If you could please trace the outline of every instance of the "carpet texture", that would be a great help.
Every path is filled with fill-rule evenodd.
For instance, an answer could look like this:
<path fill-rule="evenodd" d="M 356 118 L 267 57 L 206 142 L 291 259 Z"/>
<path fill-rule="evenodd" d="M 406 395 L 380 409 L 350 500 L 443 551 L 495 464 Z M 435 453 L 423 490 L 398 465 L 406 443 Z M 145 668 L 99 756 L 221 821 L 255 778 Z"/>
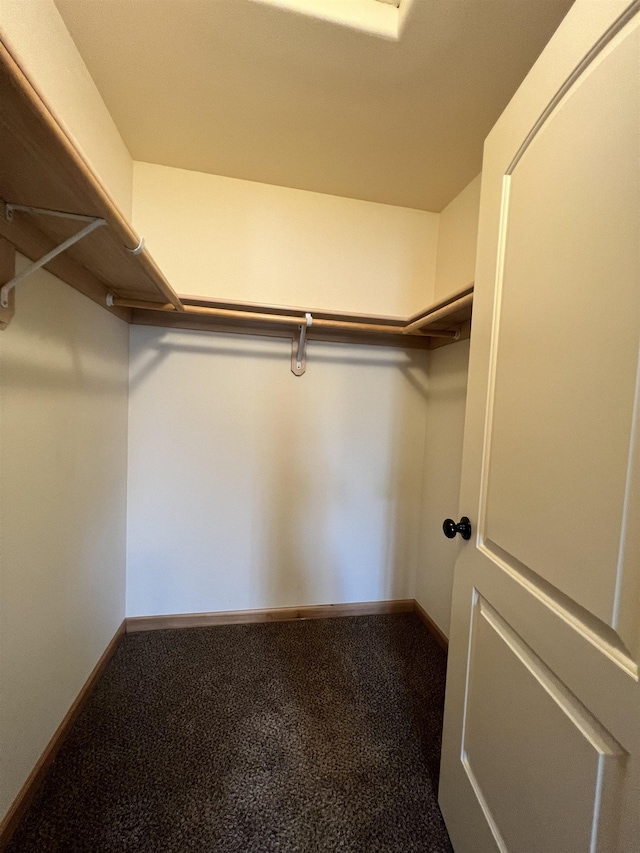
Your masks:
<path fill-rule="evenodd" d="M 152 632 L 126 635 L 66 742 L 9 847 L 10 853 L 182 853 L 193 851 L 212 853 L 406 853 L 452 850 L 436 800 L 446 656 L 413 614 L 391 615 Z"/>

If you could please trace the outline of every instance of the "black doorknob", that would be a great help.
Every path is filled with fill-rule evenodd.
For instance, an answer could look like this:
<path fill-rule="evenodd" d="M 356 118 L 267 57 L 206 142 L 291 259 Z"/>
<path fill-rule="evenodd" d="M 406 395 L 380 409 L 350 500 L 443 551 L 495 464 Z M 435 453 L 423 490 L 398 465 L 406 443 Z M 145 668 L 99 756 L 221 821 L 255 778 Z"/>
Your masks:
<path fill-rule="evenodd" d="M 447 518 L 443 523 L 443 531 L 446 537 L 452 539 L 459 533 L 464 540 L 470 540 L 472 531 L 470 520 L 465 516 L 460 519 L 460 522 L 456 524 L 453 519 Z"/>

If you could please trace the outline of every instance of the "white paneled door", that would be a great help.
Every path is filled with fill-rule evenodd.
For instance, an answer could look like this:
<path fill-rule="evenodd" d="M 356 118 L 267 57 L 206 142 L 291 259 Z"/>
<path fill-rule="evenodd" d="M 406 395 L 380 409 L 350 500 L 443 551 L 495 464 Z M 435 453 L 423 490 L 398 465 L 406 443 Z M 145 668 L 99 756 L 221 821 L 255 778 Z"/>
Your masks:
<path fill-rule="evenodd" d="M 456 565 L 439 800 L 456 853 L 619 853 L 640 852 L 640 687 L 640 466 L 638 366 L 640 329 L 640 6 L 616 0 L 578 0 L 488 138 L 485 151 L 460 514 L 469 515 L 474 530 Z"/>

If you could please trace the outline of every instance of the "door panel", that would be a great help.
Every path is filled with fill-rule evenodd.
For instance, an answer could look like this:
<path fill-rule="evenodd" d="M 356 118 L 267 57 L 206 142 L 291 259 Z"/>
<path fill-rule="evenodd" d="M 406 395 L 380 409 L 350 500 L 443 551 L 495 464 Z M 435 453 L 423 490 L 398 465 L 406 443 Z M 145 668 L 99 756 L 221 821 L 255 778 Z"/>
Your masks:
<path fill-rule="evenodd" d="M 561 849 L 566 852 L 587 850 L 595 826 L 604 819 L 610 824 L 626 756 L 624 750 L 486 600 L 475 593 L 472 617 L 470 655 L 472 662 L 465 704 L 462 760 L 502 850 L 515 849 L 537 853 L 542 850 Z M 567 788 L 572 788 L 572 808 L 566 810 L 565 795 Z M 524 830 L 524 838 L 533 839 L 533 846 L 524 846 L 519 842 Z M 600 792 L 601 776 L 607 786 Z M 580 780 L 579 786 L 574 785 L 574 776 Z"/>
<path fill-rule="evenodd" d="M 640 653 L 640 488 L 638 367 L 640 324 L 640 3 L 578 0 L 489 137 L 485 147 L 460 512 L 470 517 L 476 534 L 462 549 L 455 573 L 439 801 L 457 853 L 496 851 L 543 853 L 624 853 L 640 849 L 640 694 L 638 676 Z"/>
<path fill-rule="evenodd" d="M 638 281 L 640 153 L 637 83 L 640 52 L 640 30 L 636 30 L 597 64 L 588 78 L 575 84 L 526 148 L 507 180 L 503 211 L 506 236 L 496 340 L 497 351 L 487 476 L 486 515 L 483 535 L 611 627 L 617 626 L 623 568 L 637 573 L 638 566 L 618 566 L 636 382 L 640 304 Z M 640 624 L 636 600 L 628 624 Z M 637 635 L 624 638 L 636 650 Z M 579 282 L 579 288 L 565 287 L 567 282 Z M 576 140 L 570 151 L 564 140 Z M 575 488 L 588 481 L 589 488 Z"/>

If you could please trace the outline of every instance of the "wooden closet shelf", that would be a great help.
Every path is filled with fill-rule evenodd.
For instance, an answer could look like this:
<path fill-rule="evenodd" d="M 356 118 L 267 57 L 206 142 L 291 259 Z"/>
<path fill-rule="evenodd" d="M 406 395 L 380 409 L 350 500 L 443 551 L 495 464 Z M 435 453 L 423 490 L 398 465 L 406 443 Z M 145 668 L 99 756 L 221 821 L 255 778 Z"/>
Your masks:
<path fill-rule="evenodd" d="M 473 283 L 408 319 L 385 315 L 370 315 L 232 301 L 184 295 L 180 295 L 184 310 L 177 313 L 171 304 L 152 306 L 145 302 L 116 298 L 114 305 L 132 310 L 132 324 L 295 338 L 309 314 L 312 319 L 307 331 L 307 339 L 349 343 L 429 349 L 469 337 L 473 288 Z"/>
<path fill-rule="evenodd" d="M 105 221 L 46 264 L 47 269 L 76 289 L 129 322 L 136 324 L 245 334 L 301 338 L 301 353 L 306 339 L 430 349 L 469 336 L 473 285 L 409 318 L 321 311 L 211 299 L 176 294 L 85 158 L 18 65 L 5 44 L 0 42 L 0 236 L 33 261 L 38 261 L 82 229 L 82 223 L 47 213 L 62 212 Z M 0 326 L 6 325 L 15 309 L 7 302 L 12 283 L 2 292 L 6 307 Z M 13 208 L 39 208 L 39 212 Z"/>
<path fill-rule="evenodd" d="M 4 237 L 29 258 L 36 260 L 80 230 L 78 222 L 61 218 L 17 211 L 9 222 L 6 215 L 6 203 L 103 218 L 109 227 L 99 228 L 52 261 L 47 268 L 69 284 L 104 306 L 108 291 L 123 297 L 144 299 L 150 302 L 169 302 L 180 309 L 178 297 L 146 250 L 133 254 L 140 244 L 140 239 L 126 220 L 74 143 L 63 129 L 18 65 L 5 45 L 0 41 L 0 200 L 0 236 Z"/>

